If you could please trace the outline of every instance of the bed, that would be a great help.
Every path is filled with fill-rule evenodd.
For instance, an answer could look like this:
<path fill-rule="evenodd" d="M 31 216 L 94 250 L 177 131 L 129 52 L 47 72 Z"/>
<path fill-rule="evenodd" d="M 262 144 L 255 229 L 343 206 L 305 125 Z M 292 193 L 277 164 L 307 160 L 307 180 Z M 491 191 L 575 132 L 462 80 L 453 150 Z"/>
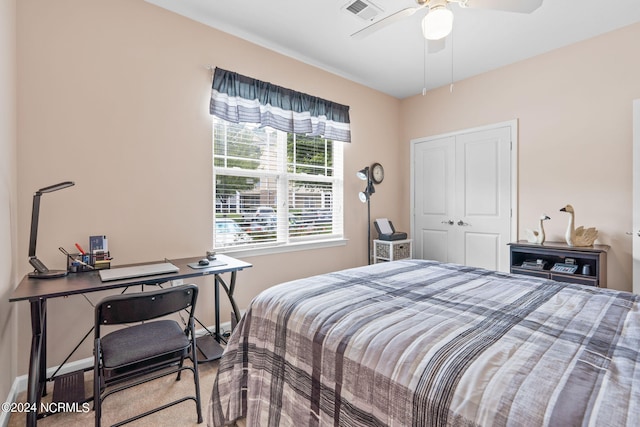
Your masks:
<path fill-rule="evenodd" d="M 389 426 L 637 426 L 640 421 L 640 295 L 423 260 L 403 260 L 341 271 L 285 283 L 268 289 L 254 299 L 232 335 L 219 366 L 209 405 L 209 426 L 233 425 L 243 419 L 247 426 Z"/>

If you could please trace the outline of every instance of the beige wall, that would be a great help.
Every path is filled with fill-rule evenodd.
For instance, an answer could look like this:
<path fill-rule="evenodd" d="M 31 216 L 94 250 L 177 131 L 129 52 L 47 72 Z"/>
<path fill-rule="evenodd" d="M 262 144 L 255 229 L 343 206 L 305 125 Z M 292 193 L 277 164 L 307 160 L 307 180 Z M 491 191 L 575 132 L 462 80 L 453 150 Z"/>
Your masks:
<path fill-rule="evenodd" d="M 17 209 L 16 204 L 16 95 L 15 87 L 16 79 L 16 19 L 16 0 L 0 0 L 0 95 L 0 145 L 0 401 L 4 402 L 9 393 L 16 374 L 16 307 L 7 301 L 16 284 L 17 271 L 16 252 Z"/>
<path fill-rule="evenodd" d="M 398 193 L 404 160 L 396 154 L 401 101 L 230 36 L 141 1 L 119 0 L 58 0 L 54 2 L 23 0 L 18 2 L 18 130 L 18 186 L 20 275 L 29 270 L 26 260 L 31 199 L 36 189 L 65 180 L 75 180 L 76 186 L 42 197 L 37 254 L 51 268 L 64 268 L 64 259 L 57 247 L 73 248 L 74 242 L 86 242 L 91 234 L 107 234 L 115 264 L 170 258 L 203 255 L 212 245 L 211 119 L 208 113 L 211 77 L 206 65 L 218 66 L 351 106 L 353 143 L 345 145 L 345 220 L 346 246 L 250 258 L 255 267 L 238 274 L 237 302 L 243 308 L 260 290 L 289 279 L 366 264 L 366 206 L 360 203 L 356 194 L 364 188 L 354 173 L 375 161 L 383 162 L 388 176 L 377 189 L 371 215 L 398 218 L 404 216 Z M 78 296 L 49 301 L 49 366 L 58 365 L 72 345 L 84 335 L 92 321 L 90 304 Z M 213 324 L 212 281 L 203 280 L 198 316 L 208 324 Z M 28 354 L 29 335 L 28 303 L 20 303 L 18 354 Z M 73 360 L 91 355 L 87 343 Z M 21 357 L 19 373 L 26 372 L 27 360 Z M 223 309 L 222 320 L 228 320 L 229 307 Z M 90 294 L 91 302 L 104 295 Z"/>
<path fill-rule="evenodd" d="M 409 140 L 515 119 L 519 122 L 519 239 L 526 239 L 524 228 L 535 228 L 540 213 L 547 213 L 552 219 L 544 224 L 548 241 L 562 241 L 569 217 L 558 209 L 571 203 L 576 210 L 576 225 L 595 226 L 600 230 L 598 243 L 611 245 L 608 262 L 608 287 L 631 291 L 631 238 L 624 233 L 631 231 L 632 197 L 632 101 L 640 96 L 640 57 L 637 53 L 640 36 L 640 23 L 617 31 L 454 84 L 453 93 L 446 87 L 402 101 L 402 158 L 409 159 Z M 403 186 L 409 187 L 409 170 L 403 175 Z M 405 194 L 404 206 L 409 206 L 409 194 Z"/>

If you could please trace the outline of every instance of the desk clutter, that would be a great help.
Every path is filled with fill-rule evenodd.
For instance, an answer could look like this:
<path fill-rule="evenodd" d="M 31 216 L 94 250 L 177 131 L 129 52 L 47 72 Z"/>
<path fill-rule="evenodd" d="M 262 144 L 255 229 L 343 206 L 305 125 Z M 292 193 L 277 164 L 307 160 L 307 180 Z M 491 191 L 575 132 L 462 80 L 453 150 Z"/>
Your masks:
<path fill-rule="evenodd" d="M 110 269 L 112 258 L 109 251 L 107 237 L 103 235 L 89 236 L 89 250 L 86 252 L 82 245 L 76 242 L 75 247 L 79 252 L 70 253 L 60 246 L 59 250 L 67 257 L 67 271 L 70 273 L 76 273 L 97 270 Z"/>

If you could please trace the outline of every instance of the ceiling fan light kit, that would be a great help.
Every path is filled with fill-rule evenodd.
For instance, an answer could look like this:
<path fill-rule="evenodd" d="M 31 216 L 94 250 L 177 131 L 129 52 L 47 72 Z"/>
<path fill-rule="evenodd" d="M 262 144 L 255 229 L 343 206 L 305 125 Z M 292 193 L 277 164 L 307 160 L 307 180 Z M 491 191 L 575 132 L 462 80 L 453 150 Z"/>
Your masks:
<path fill-rule="evenodd" d="M 429 40 L 438 40 L 443 38 L 450 34 L 452 30 L 454 16 L 451 10 L 449 10 L 443 3 L 432 7 L 427 15 L 422 19 L 422 31 L 425 38 Z"/>

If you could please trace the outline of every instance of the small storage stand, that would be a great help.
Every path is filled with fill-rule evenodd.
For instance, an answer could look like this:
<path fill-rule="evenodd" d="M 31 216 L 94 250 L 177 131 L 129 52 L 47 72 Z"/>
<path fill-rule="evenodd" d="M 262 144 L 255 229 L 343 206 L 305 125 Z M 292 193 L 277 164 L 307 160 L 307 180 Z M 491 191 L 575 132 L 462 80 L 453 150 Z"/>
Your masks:
<path fill-rule="evenodd" d="M 393 241 L 376 239 L 374 242 L 373 262 L 375 263 L 399 260 L 400 259 L 407 259 L 412 257 L 412 239 L 398 240 Z"/>
<path fill-rule="evenodd" d="M 510 273 L 530 275 L 560 281 L 605 288 L 607 279 L 607 251 L 611 248 L 607 245 L 596 245 L 589 247 L 573 247 L 561 242 L 546 242 L 542 245 L 521 241 L 514 243 L 510 243 Z M 578 269 L 573 273 L 550 271 L 556 263 L 565 263 L 567 258 L 575 260 Z M 582 274 L 584 266 L 590 274 Z"/>

